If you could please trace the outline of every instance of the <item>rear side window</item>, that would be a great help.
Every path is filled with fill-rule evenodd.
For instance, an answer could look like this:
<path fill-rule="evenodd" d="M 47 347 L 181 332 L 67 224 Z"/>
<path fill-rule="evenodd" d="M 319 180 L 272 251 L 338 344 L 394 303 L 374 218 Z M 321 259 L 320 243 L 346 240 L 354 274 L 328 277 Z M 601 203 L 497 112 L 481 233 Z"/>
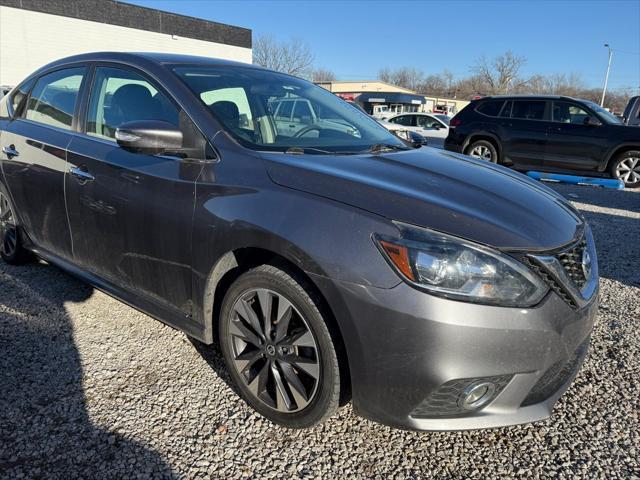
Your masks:
<path fill-rule="evenodd" d="M 546 101 L 514 101 L 512 113 L 512 118 L 526 119 L 531 120 L 543 120 L 544 116 Z"/>
<path fill-rule="evenodd" d="M 85 67 L 80 67 L 60 70 L 44 75 L 38 79 L 29 98 L 24 118 L 43 124 L 65 129 L 71 129 L 74 111 L 80 87 L 86 71 Z"/>
<path fill-rule="evenodd" d="M 389 122 L 405 126 L 414 126 L 412 120 L 412 116 L 408 115 L 403 115 L 398 117 L 390 119 Z"/>
<path fill-rule="evenodd" d="M 291 115 L 293 107 L 293 101 L 282 101 L 284 102 L 280 102 L 280 107 L 277 112 L 276 118 L 280 119 L 289 120 L 291 117 Z"/>
<path fill-rule="evenodd" d="M 488 116 L 497 117 L 500 112 L 503 105 L 505 101 L 487 101 L 480 104 L 476 109 L 479 112 L 483 114 Z"/>
<path fill-rule="evenodd" d="M 502 110 L 500 114 L 500 118 L 501 117 L 511 118 L 511 114 L 513 102 L 511 101 L 507 101 Z"/>

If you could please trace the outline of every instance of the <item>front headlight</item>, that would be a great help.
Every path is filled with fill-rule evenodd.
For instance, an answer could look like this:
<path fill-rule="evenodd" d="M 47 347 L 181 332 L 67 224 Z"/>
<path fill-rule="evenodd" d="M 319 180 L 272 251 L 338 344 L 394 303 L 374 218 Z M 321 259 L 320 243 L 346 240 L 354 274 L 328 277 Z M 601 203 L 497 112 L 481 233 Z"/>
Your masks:
<path fill-rule="evenodd" d="M 471 302 L 504 306 L 527 307 L 537 304 L 547 292 L 548 288 L 541 279 L 524 265 L 508 255 L 478 244 L 445 234 L 401 223 L 395 222 L 402 234 L 401 239 L 379 235 L 374 236 L 378 246 L 392 266 L 410 283 L 434 294 L 453 299 Z"/>

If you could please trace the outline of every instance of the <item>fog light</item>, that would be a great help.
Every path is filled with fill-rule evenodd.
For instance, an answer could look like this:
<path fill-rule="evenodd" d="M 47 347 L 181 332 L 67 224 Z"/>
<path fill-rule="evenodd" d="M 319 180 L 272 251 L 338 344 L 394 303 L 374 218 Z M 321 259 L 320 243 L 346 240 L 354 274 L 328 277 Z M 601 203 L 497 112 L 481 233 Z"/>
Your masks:
<path fill-rule="evenodd" d="M 475 410 L 485 405 L 492 400 L 496 391 L 496 387 L 494 383 L 490 382 L 478 382 L 470 385 L 465 389 L 460 398 L 460 406 L 467 410 Z"/>

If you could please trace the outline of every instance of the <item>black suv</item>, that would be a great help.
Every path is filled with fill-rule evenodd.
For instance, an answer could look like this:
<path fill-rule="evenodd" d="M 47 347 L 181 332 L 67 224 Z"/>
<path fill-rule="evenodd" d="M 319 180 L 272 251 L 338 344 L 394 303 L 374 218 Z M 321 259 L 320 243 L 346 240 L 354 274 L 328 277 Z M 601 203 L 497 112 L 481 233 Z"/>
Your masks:
<path fill-rule="evenodd" d="M 537 170 L 599 176 L 609 175 L 624 181 L 626 187 L 640 187 L 640 129 L 626 126 L 615 116 L 593 102 L 560 96 L 493 96 L 473 101 L 451 120 L 449 134 L 445 142 L 445 149 L 514 167 L 519 170 Z"/>

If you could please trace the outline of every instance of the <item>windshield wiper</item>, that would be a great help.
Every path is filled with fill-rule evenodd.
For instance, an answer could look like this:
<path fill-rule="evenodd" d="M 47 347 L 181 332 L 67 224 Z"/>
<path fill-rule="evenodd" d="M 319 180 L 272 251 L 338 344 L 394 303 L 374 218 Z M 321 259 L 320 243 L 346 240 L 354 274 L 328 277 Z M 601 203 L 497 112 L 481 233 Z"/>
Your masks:
<path fill-rule="evenodd" d="M 370 153 L 377 153 L 387 151 L 409 150 L 410 148 L 405 146 L 392 144 L 385 144 L 381 143 L 379 144 L 375 144 L 368 148 L 365 152 Z"/>
<path fill-rule="evenodd" d="M 308 151 L 312 151 L 324 154 L 336 154 L 336 152 L 333 152 L 316 148 L 310 147 L 299 147 L 295 146 L 297 147 L 290 147 L 285 150 L 284 153 L 289 154 L 303 154 L 307 152 Z"/>

